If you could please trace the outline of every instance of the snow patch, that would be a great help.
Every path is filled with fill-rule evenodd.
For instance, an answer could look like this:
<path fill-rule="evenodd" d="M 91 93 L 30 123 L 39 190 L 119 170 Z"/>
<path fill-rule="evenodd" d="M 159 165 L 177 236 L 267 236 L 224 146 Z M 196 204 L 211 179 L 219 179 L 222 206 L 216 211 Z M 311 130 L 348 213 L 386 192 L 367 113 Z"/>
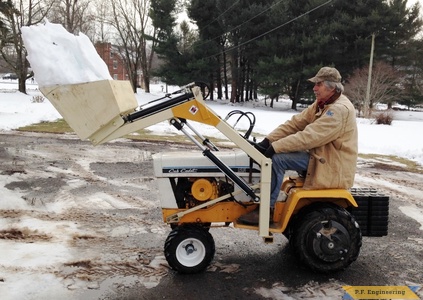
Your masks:
<path fill-rule="evenodd" d="M 412 218 L 421 224 L 420 228 L 418 229 L 423 230 L 423 209 L 413 206 L 402 206 L 398 208 L 401 210 L 402 214 L 403 213 L 409 217 Z"/>

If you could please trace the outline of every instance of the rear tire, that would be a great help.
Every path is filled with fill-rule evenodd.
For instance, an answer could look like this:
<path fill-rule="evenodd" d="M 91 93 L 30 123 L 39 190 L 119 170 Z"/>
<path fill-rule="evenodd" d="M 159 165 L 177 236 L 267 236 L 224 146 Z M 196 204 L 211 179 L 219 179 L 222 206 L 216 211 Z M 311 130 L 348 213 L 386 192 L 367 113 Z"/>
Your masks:
<path fill-rule="evenodd" d="M 181 225 L 172 230 L 165 242 L 164 253 L 169 266 L 180 273 L 191 274 L 200 272 L 206 269 L 214 257 L 215 251 L 215 244 L 212 236 L 205 227 L 196 225 Z"/>
<path fill-rule="evenodd" d="M 292 237 L 290 238 L 295 254 L 299 257 L 300 261 L 315 271 L 324 273 L 337 271 L 344 269 L 357 259 L 362 243 L 362 236 L 358 224 L 354 219 L 354 217 L 343 208 L 329 203 L 320 203 L 311 209 L 307 207 L 305 212 L 299 216 Z"/>

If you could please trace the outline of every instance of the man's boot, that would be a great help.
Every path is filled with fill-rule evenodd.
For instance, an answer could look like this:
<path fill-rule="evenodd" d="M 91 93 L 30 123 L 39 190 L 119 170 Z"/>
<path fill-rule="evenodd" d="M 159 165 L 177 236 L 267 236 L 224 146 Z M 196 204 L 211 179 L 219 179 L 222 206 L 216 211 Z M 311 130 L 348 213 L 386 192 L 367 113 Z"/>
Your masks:
<path fill-rule="evenodd" d="M 258 225 L 259 223 L 259 205 L 258 207 L 249 213 L 242 216 L 236 220 L 240 223 L 248 225 Z M 273 222 L 273 218 L 274 208 L 270 208 L 270 211 L 269 224 L 272 224 Z"/>

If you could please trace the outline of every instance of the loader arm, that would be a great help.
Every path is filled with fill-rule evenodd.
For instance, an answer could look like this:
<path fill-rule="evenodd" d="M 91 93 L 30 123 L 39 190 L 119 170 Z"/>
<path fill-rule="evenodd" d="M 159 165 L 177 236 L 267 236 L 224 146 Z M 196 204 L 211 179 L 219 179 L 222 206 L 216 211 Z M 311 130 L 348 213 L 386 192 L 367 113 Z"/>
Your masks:
<path fill-rule="evenodd" d="M 124 117 L 125 123 L 117 130 L 110 135 L 104 138 L 100 143 L 108 141 L 163 121 L 167 120 L 178 129 L 183 131 L 202 151 L 204 155 L 210 160 L 229 178 L 255 202 L 260 202 L 260 218 L 259 235 L 266 237 L 269 235 L 269 226 L 270 190 L 271 168 L 271 160 L 267 158 L 257 150 L 232 127 L 207 106 L 203 98 L 199 87 L 193 86 L 192 91 L 177 97 L 152 106 L 147 109 L 134 112 Z M 207 148 L 197 141 L 187 132 L 183 130 L 184 123 L 179 120 L 189 120 L 212 126 L 217 129 L 259 164 L 261 168 L 260 193 L 260 198 L 249 185 L 226 165 Z"/>

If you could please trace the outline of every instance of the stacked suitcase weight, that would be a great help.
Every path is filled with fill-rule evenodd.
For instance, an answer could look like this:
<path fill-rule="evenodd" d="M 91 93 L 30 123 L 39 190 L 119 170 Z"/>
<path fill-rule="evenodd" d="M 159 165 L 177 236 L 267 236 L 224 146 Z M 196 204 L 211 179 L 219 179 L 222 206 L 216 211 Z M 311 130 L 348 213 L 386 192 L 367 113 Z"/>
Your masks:
<path fill-rule="evenodd" d="M 386 236 L 388 231 L 389 207 L 389 197 L 380 193 L 376 189 L 368 188 L 352 188 L 351 193 L 358 205 L 358 207 L 353 207 L 349 210 L 355 218 L 360 227 L 363 236 Z"/>

